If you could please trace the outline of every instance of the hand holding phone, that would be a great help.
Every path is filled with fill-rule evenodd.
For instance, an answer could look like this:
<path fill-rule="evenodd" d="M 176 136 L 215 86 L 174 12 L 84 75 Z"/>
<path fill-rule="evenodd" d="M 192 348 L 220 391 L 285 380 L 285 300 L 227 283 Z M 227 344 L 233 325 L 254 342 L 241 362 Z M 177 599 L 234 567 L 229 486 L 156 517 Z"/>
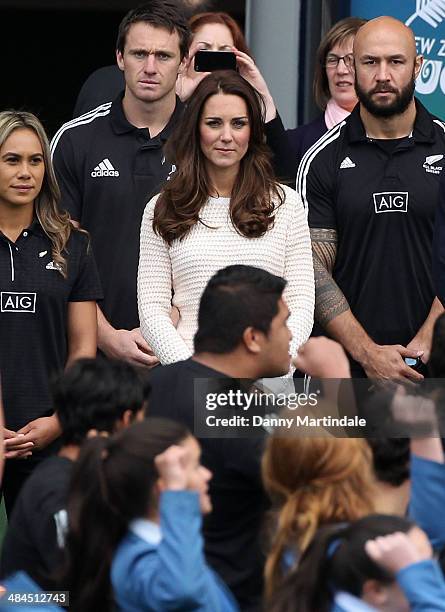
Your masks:
<path fill-rule="evenodd" d="M 405 357 L 404 360 L 406 364 L 416 371 L 423 375 L 427 374 L 427 368 L 426 364 L 422 361 L 420 357 L 413 358 L 411 357 Z"/>

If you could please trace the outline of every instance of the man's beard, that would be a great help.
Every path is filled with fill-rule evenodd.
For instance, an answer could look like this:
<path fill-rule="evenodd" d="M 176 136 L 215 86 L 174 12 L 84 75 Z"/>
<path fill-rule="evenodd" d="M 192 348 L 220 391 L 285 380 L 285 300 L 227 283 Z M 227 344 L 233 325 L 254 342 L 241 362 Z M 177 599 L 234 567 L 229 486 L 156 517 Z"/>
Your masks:
<path fill-rule="evenodd" d="M 359 100 L 369 113 L 376 117 L 387 118 L 396 115 L 402 114 L 408 107 L 413 98 L 415 89 L 415 80 L 413 75 L 409 83 L 399 91 L 387 84 L 378 84 L 375 88 L 368 92 L 362 89 L 358 83 L 356 74 L 355 79 L 355 89 Z M 379 103 L 373 100 L 372 95 L 378 92 L 387 92 L 394 93 L 395 97 L 393 101 L 389 103 Z"/>

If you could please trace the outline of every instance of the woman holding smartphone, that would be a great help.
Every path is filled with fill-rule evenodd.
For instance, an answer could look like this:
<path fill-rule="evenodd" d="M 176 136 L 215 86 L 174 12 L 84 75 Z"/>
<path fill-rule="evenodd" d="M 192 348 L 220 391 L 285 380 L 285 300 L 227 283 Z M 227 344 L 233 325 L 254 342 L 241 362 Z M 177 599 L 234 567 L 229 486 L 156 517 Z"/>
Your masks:
<path fill-rule="evenodd" d="M 138 300 L 141 330 L 161 363 L 169 363 L 190 357 L 193 352 L 193 338 L 197 328 L 197 314 L 200 296 L 210 277 L 225 266 L 240 263 L 259 267 L 288 280 L 284 296 L 290 310 L 288 324 L 293 336 L 290 349 L 292 354 L 306 341 L 312 328 L 314 303 L 314 280 L 309 233 L 305 211 L 295 191 L 276 182 L 272 170 L 269 151 L 264 143 L 264 110 L 260 95 L 235 71 L 213 72 L 200 83 L 190 100 L 175 134 L 169 140 L 166 154 L 174 156 L 178 169 L 162 190 L 147 205 L 141 227 L 141 243 L 138 279 Z M 168 315 L 172 304 L 179 310 L 180 319 L 176 328 Z"/>
<path fill-rule="evenodd" d="M 60 196 L 51 162 L 47 137 L 39 120 L 30 113 L 14 111 L 0 112 L 0 275 L 1 297 L 0 322 L 0 369 L 5 416 L 5 451 L 6 463 L 3 484 L 6 507 L 9 513 L 24 480 L 41 459 L 52 451 L 60 429 L 51 401 L 49 388 L 50 376 L 77 358 L 96 356 L 96 300 L 102 296 L 87 234 L 72 227 L 68 215 L 58 210 Z"/>

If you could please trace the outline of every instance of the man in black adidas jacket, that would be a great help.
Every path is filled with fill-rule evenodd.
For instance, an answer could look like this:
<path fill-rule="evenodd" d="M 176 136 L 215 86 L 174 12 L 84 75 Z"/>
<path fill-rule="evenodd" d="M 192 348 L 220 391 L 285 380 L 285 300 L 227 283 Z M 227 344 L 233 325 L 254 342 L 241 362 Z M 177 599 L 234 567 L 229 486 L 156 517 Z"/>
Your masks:
<path fill-rule="evenodd" d="M 380 17 L 369 22 L 360 29 L 354 41 L 355 80 L 359 103 L 348 118 L 330 130 L 307 152 L 300 165 L 297 178 L 297 188 L 307 206 L 312 237 L 316 278 L 316 317 L 329 335 L 340 341 L 351 357 L 351 370 L 354 377 L 421 379 L 421 375 L 405 363 L 405 358 L 428 357 L 434 320 L 444 310 L 433 289 L 431 265 L 434 217 L 438 198 L 438 188 L 445 149 L 445 124 L 430 115 L 414 97 L 415 78 L 419 75 L 423 58 L 417 55 L 413 32 L 399 21 L 389 17 Z"/>
<path fill-rule="evenodd" d="M 104 292 L 104 299 L 98 311 L 98 346 L 108 356 L 125 360 L 137 365 L 152 366 L 158 362 L 140 332 L 136 290 L 140 224 L 145 205 L 176 168 L 165 159 L 162 148 L 182 113 L 182 105 L 175 93 L 176 79 L 186 60 L 190 38 L 189 24 L 174 0 L 151 0 L 126 14 L 119 27 L 116 55 L 119 68 L 124 72 L 125 88 L 114 101 L 106 103 L 63 125 L 56 134 L 51 144 L 55 170 L 62 194 L 62 205 L 81 226 L 90 232 Z"/>

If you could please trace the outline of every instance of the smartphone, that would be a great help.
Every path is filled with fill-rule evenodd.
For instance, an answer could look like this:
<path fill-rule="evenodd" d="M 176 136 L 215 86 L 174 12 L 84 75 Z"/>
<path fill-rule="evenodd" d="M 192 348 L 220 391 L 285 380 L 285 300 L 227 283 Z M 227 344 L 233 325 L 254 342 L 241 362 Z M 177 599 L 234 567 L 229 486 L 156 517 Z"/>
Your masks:
<path fill-rule="evenodd" d="M 405 358 L 404 359 L 405 363 L 412 368 L 422 374 L 425 375 L 427 368 L 426 364 L 422 361 L 420 357 L 415 358 L 407 357 Z"/>
<path fill-rule="evenodd" d="M 215 51 L 199 50 L 194 57 L 194 69 L 198 72 L 210 72 L 218 70 L 236 70 L 237 65 L 236 62 L 236 57 L 233 52 L 223 51 Z"/>

